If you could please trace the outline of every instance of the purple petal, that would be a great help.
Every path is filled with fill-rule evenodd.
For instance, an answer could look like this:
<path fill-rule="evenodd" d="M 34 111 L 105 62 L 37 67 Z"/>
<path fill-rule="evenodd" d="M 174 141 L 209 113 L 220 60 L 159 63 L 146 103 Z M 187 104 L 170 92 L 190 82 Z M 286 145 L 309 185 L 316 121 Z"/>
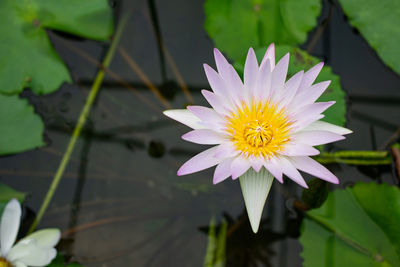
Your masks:
<path fill-rule="evenodd" d="M 217 48 L 214 48 L 214 56 L 216 63 L 218 72 L 222 78 L 226 81 L 228 81 L 230 78 L 230 72 L 229 67 L 230 65 L 226 59 L 222 54 Z"/>
<path fill-rule="evenodd" d="M 189 106 L 186 108 L 202 121 L 202 124 L 207 126 L 210 127 L 214 127 L 221 128 L 224 123 L 225 125 L 225 122 L 221 116 L 214 110 L 213 109 L 201 106 Z"/>
<path fill-rule="evenodd" d="M 213 180 L 213 184 L 216 184 L 226 179 L 230 176 L 231 176 L 231 164 L 233 160 L 233 158 L 231 158 L 223 161 L 219 164 L 217 166 L 215 170 Z"/>
<path fill-rule="evenodd" d="M 317 149 L 309 145 L 305 144 L 292 142 L 292 143 L 285 144 L 283 151 L 280 152 L 280 154 L 288 156 L 312 156 L 320 154 L 320 151 Z"/>
<path fill-rule="evenodd" d="M 283 175 L 282 171 L 280 167 L 276 162 L 275 160 L 269 160 L 269 161 L 264 163 L 264 167 L 281 183 L 283 183 L 283 179 L 282 175 Z"/>
<path fill-rule="evenodd" d="M 305 90 L 306 89 L 312 85 L 315 80 L 325 64 L 322 62 L 319 63 L 305 73 L 302 81 L 299 87 L 299 91 Z"/>
<path fill-rule="evenodd" d="M 331 81 L 325 81 L 320 83 L 313 85 L 308 89 L 302 91 L 297 95 L 296 96 L 291 106 L 293 110 L 297 110 L 305 105 L 314 103 L 322 94 L 327 88 L 330 85 Z"/>
<path fill-rule="evenodd" d="M 295 167 L 300 170 L 315 176 L 319 178 L 335 184 L 338 184 L 339 182 L 338 178 L 326 168 L 322 165 L 309 157 L 292 157 L 290 159 Z"/>
<path fill-rule="evenodd" d="M 301 175 L 298 171 L 289 160 L 284 157 L 280 157 L 279 159 L 280 165 L 284 174 L 292 180 L 299 184 L 300 185 L 305 188 L 309 188 L 308 187 L 305 181 Z"/>
<path fill-rule="evenodd" d="M 259 99 L 266 100 L 266 98 L 270 95 L 271 83 L 271 77 L 272 73 L 271 70 L 271 66 L 268 61 L 260 67 L 259 74 L 257 78 L 256 87 L 255 92 L 254 90 L 253 96 L 255 99 Z"/>
<path fill-rule="evenodd" d="M 289 61 L 289 53 L 287 53 L 277 64 L 274 69 L 272 73 L 271 90 L 274 95 L 274 92 L 278 92 L 283 89 L 287 74 Z"/>
<path fill-rule="evenodd" d="M 216 112 L 217 112 L 224 115 L 229 113 L 232 108 L 231 104 L 228 104 L 227 101 L 222 98 L 211 92 L 206 90 L 202 90 L 201 92 L 208 102 Z"/>
<path fill-rule="evenodd" d="M 314 131 L 312 130 L 319 131 L 327 131 L 341 135 L 344 135 L 352 133 L 352 131 L 346 128 L 342 127 L 329 123 L 322 121 L 316 121 L 314 122 L 304 129 L 306 131 Z"/>
<path fill-rule="evenodd" d="M 216 146 L 211 148 L 210 148 L 198 154 L 190 159 L 181 166 L 177 173 L 178 176 L 185 175 L 200 171 L 209 168 L 218 164 L 221 160 L 214 157 L 217 148 Z"/>
<path fill-rule="evenodd" d="M 274 43 L 271 43 L 267 49 L 263 59 L 261 63 L 261 66 L 267 63 L 268 61 L 270 65 L 270 69 L 273 70 L 275 66 L 275 47 Z"/>
<path fill-rule="evenodd" d="M 228 92 L 226 85 L 224 81 L 219 75 L 216 71 L 206 64 L 204 64 L 204 69 L 208 80 L 212 90 L 213 90 L 215 94 L 223 96 L 227 94 Z"/>
<path fill-rule="evenodd" d="M 330 101 L 328 102 L 319 102 L 311 104 L 309 104 L 303 107 L 297 112 L 296 113 L 295 117 L 299 117 L 303 118 L 305 117 L 309 117 L 321 114 L 323 112 L 331 106 L 337 102 L 335 101 Z"/>
<path fill-rule="evenodd" d="M 197 129 L 189 132 L 183 135 L 182 138 L 183 139 L 187 141 L 199 144 L 211 145 L 220 144 L 227 140 L 222 135 L 212 130 L 208 129 Z"/>
<path fill-rule="evenodd" d="M 300 71 L 293 76 L 285 83 L 285 87 L 284 90 L 282 90 L 280 94 L 276 93 L 277 97 L 279 94 L 279 99 L 277 99 L 277 101 L 281 107 L 284 107 L 290 103 L 296 94 L 301 81 L 303 76 L 303 71 Z"/>
<path fill-rule="evenodd" d="M 325 144 L 345 139 L 346 138 L 341 135 L 330 132 L 324 131 L 300 131 L 302 132 L 297 132 L 294 136 L 296 142 L 302 143 L 313 146 Z"/>
<path fill-rule="evenodd" d="M 201 124 L 201 120 L 188 110 L 184 109 L 177 109 L 173 110 L 167 110 L 163 112 L 166 116 L 171 118 L 193 129 L 197 129 L 206 128 Z"/>
<path fill-rule="evenodd" d="M 229 158 L 236 156 L 239 152 L 231 142 L 227 142 L 219 145 L 215 154 L 215 157 L 220 159 Z"/>
<path fill-rule="evenodd" d="M 254 91 L 255 89 L 258 73 L 259 70 L 258 65 L 257 59 L 254 51 L 251 47 L 248 52 L 244 68 L 244 84 L 246 89 L 250 92 Z"/>
<path fill-rule="evenodd" d="M 236 179 L 242 175 L 250 168 L 250 164 L 248 160 L 241 156 L 238 156 L 233 160 L 231 165 L 232 179 Z"/>

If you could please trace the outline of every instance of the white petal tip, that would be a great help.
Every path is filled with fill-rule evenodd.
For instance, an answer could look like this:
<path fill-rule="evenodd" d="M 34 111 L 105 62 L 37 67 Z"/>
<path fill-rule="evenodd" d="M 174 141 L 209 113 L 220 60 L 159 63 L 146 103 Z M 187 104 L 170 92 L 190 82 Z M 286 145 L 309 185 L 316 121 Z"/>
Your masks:
<path fill-rule="evenodd" d="M 245 203 L 246 208 L 253 233 L 257 233 L 261 219 L 264 206 L 274 178 L 268 171 L 263 168 L 258 173 L 251 169 L 250 169 L 244 174 L 240 178 L 240 183 Z"/>

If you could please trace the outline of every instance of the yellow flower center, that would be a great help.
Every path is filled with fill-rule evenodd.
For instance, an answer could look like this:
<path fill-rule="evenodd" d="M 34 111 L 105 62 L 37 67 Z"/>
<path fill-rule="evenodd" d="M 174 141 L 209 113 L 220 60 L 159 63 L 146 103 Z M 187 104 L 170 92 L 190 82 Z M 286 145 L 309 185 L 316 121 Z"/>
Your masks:
<path fill-rule="evenodd" d="M 276 105 L 267 102 L 265 103 L 254 103 L 250 106 L 244 103 L 236 111 L 231 113 L 227 118 L 228 122 L 226 126 L 226 130 L 231 137 L 231 139 L 237 149 L 242 152 L 242 154 L 248 157 L 257 157 L 261 156 L 265 158 L 269 158 L 275 155 L 290 139 L 290 129 L 291 123 L 286 114 L 284 109 L 278 109 Z"/>
<path fill-rule="evenodd" d="M 0 257 L 0 267 L 13 267 L 13 265 L 4 258 L 2 257 Z"/>

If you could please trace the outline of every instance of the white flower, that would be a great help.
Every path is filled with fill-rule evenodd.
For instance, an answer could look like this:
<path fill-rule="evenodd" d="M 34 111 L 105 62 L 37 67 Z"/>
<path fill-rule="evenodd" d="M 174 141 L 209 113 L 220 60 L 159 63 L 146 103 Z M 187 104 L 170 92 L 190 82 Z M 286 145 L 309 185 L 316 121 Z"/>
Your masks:
<path fill-rule="evenodd" d="M 60 238 L 60 231 L 57 229 L 46 229 L 37 231 L 20 240 L 14 245 L 16 240 L 20 224 L 21 216 L 21 207 L 19 203 L 16 199 L 12 199 L 6 206 L 3 213 L 0 224 L 0 267 L 16 267 L 39 266 L 47 266 L 55 257 L 57 252 L 54 247 L 58 242 Z"/>

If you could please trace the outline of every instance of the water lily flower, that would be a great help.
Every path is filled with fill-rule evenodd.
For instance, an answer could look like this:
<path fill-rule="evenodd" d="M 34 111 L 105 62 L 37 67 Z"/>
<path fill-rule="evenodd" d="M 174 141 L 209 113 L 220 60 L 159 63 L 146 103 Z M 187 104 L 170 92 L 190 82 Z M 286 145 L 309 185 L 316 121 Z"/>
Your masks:
<path fill-rule="evenodd" d="M 324 111 L 335 103 L 334 101 L 326 102 L 315 102 L 328 87 L 330 80 L 313 84 L 324 64 L 320 63 L 306 72 L 300 71 L 286 81 L 290 54 L 286 55 L 275 65 L 275 48 L 273 43 L 268 48 L 259 66 L 254 50 L 250 48 L 245 62 L 243 82 L 232 66 L 217 49 L 213 49 L 218 72 L 205 64 L 204 69 L 213 92 L 202 89 L 202 93 L 212 108 L 200 106 L 190 106 L 182 110 L 166 110 L 165 115 L 194 129 L 182 136 L 184 140 L 198 144 L 215 145 L 190 159 L 178 170 L 178 176 L 194 173 L 216 165 L 213 179 L 214 185 L 230 177 L 234 179 L 239 178 L 248 214 L 253 231 L 257 232 L 266 198 L 274 178 L 283 184 L 283 174 L 306 189 L 307 184 L 298 170 L 308 173 L 319 178 L 335 184 L 339 182 L 336 176 L 323 166 L 310 157 L 319 154 L 319 150 L 313 147 L 344 139 L 343 135 L 351 133 L 348 129 L 322 121 Z"/>
<path fill-rule="evenodd" d="M 58 242 L 60 238 L 60 231 L 57 229 L 46 229 L 37 231 L 20 240 L 14 245 L 16 240 L 20 224 L 21 216 L 21 207 L 19 203 L 16 199 L 11 199 L 5 207 L 0 224 L 0 267 L 16 267 L 39 266 L 47 266 L 56 257 L 56 250 L 54 247 Z"/>

